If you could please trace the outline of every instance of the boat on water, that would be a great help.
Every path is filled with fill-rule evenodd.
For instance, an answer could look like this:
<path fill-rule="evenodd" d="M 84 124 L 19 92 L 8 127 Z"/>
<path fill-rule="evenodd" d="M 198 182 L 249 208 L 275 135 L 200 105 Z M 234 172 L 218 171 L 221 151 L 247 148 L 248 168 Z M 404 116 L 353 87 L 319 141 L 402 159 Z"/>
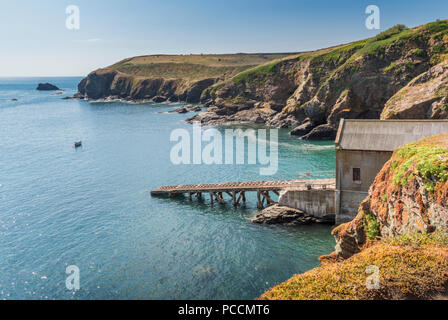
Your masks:
<path fill-rule="evenodd" d="M 82 145 L 82 141 L 78 141 L 74 143 L 74 146 L 75 148 L 83 146 Z"/>

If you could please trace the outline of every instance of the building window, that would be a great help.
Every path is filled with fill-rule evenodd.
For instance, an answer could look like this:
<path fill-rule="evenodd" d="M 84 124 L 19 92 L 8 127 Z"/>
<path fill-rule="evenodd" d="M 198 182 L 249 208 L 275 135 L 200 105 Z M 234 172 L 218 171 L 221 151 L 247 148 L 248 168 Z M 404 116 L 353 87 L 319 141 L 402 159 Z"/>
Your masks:
<path fill-rule="evenodd" d="M 353 168 L 353 181 L 358 182 L 362 181 L 361 180 L 361 177 L 360 168 Z"/>

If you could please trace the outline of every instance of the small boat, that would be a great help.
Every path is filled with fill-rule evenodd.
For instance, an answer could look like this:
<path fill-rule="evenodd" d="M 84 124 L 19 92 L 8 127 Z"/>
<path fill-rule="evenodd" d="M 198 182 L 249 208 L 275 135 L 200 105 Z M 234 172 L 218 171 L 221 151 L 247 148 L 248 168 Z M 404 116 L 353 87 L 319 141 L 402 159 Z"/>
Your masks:
<path fill-rule="evenodd" d="M 82 141 L 77 141 L 79 142 L 75 142 L 74 145 L 75 148 L 83 146 L 82 145 Z"/>

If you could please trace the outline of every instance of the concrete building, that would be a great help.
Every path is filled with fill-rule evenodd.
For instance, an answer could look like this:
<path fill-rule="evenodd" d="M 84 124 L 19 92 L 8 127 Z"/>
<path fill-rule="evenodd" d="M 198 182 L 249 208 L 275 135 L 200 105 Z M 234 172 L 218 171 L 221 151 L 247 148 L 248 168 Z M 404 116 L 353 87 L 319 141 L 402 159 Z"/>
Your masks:
<path fill-rule="evenodd" d="M 360 202 L 366 198 L 369 188 L 377 174 L 391 156 L 394 150 L 403 145 L 431 136 L 443 133 L 448 133 L 448 120 L 373 120 L 341 119 L 335 143 L 336 151 L 336 181 L 335 200 L 336 224 L 338 224 L 352 220 L 357 213 Z"/>

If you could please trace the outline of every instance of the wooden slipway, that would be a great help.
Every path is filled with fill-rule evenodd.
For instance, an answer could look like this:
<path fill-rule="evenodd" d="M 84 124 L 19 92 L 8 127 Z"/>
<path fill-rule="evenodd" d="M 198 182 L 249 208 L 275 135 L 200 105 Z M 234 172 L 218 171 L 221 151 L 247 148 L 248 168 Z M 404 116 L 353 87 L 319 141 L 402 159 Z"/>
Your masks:
<path fill-rule="evenodd" d="M 246 202 L 245 192 L 257 192 L 258 208 L 263 208 L 265 200 L 267 204 L 274 203 L 268 192 L 274 192 L 278 197 L 280 190 L 293 189 L 299 190 L 320 189 L 335 189 L 335 179 L 309 179 L 307 180 L 290 180 L 268 181 L 229 182 L 213 184 L 180 185 L 170 186 L 163 186 L 151 191 L 151 195 L 165 195 L 172 196 L 178 194 L 188 194 L 191 201 L 193 194 L 198 198 L 202 197 L 202 193 L 209 193 L 211 205 L 215 200 L 224 204 L 223 194 L 227 194 L 232 198 L 234 206 L 237 206 L 241 201 Z"/>

